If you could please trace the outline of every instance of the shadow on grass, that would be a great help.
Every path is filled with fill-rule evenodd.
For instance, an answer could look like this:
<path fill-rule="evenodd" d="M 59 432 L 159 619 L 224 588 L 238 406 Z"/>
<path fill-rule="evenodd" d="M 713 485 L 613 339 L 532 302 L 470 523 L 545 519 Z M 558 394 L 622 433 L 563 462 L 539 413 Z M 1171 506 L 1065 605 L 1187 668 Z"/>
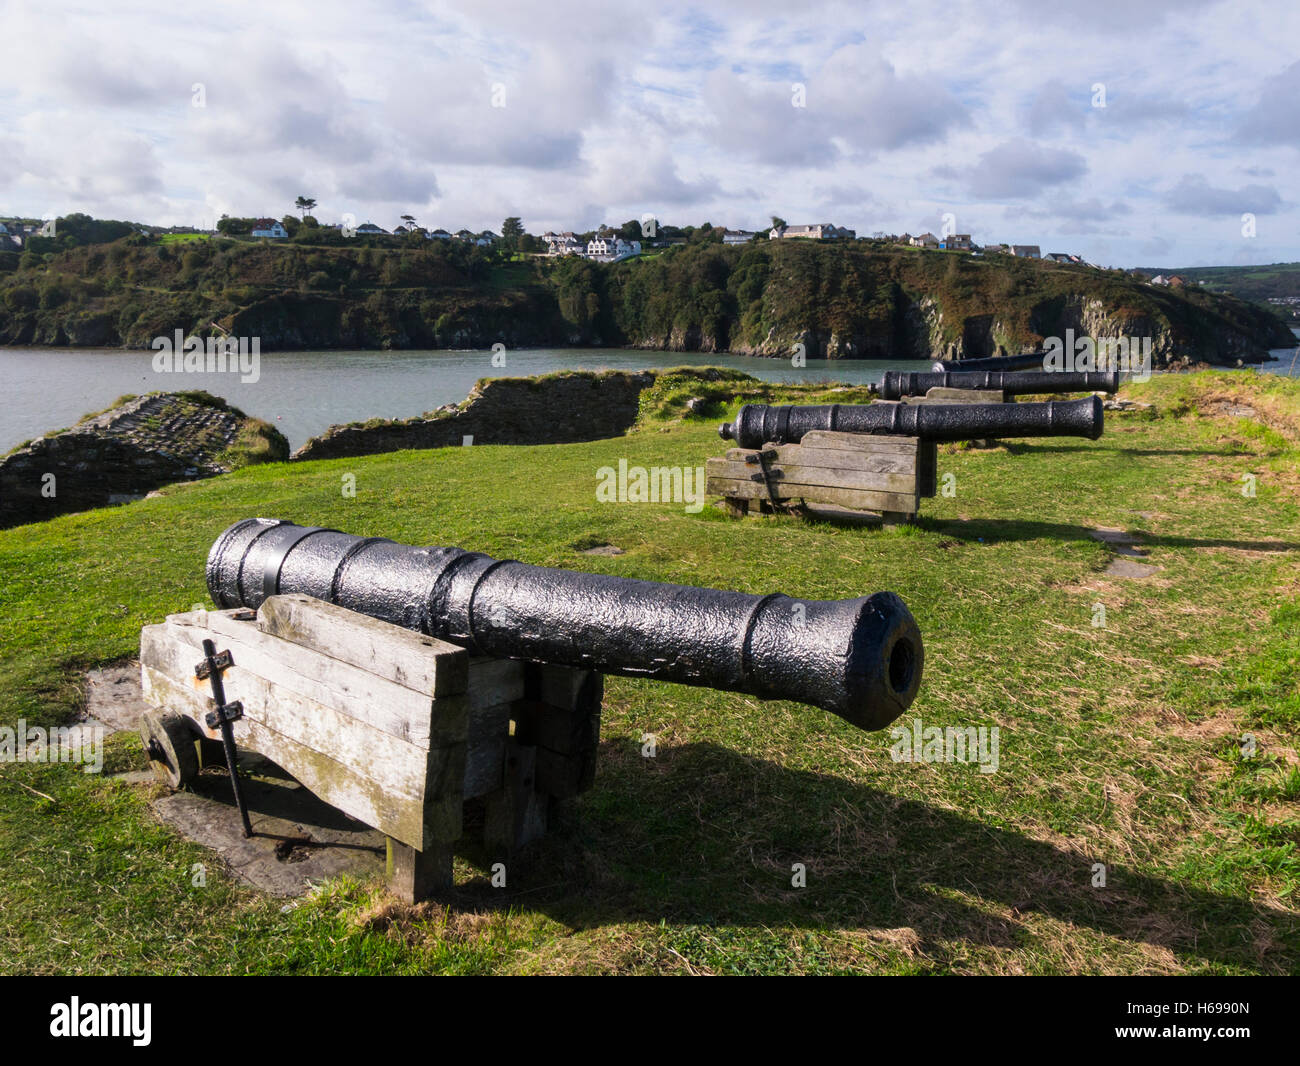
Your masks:
<path fill-rule="evenodd" d="M 1256 453 L 1229 448 L 1133 448 L 1103 443 L 1074 444 L 1057 443 L 1049 444 L 1027 443 L 1009 440 L 999 442 L 1000 446 L 1013 455 L 1041 453 L 1067 453 L 1108 451 L 1130 456 L 1217 456 L 1221 457 L 1248 456 Z"/>
<path fill-rule="evenodd" d="M 1126 867 L 1115 855 L 1086 853 L 989 825 L 975 817 L 828 776 L 747 757 L 710 743 L 694 743 L 643 760 L 635 742 L 602 743 L 602 774 L 595 790 L 561 811 L 534 859 L 505 890 L 491 890 L 481 877 L 454 890 L 453 905 L 540 910 L 576 930 L 632 921 L 770 928 L 882 930 L 910 927 L 935 963 L 963 955 L 962 943 L 1056 955 L 1051 944 L 1036 943 L 1020 918 L 1030 913 L 1225 966 L 1292 972 L 1300 961 L 1300 915 L 1244 899 L 1178 883 Z M 791 888 L 793 863 L 806 864 L 807 888 Z M 1107 864 L 1107 887 L 1092 888 L 1094 862 Z M 948 767 L 944 772 L 977 773 L 973 767 Z M 1078 941 L 1068 945 L 1063 958 L 1078 954 Z"/>
<path fill-rule="evenodd" d="M 945 520 L 922 517 L 916 523 L 922 528 L 964 541 L 982 540 L 986 544 L 1010 541 L 1049 539 L 1064 541 L 1082 541 L 1095 544 L 1102 542 L 1091 535 L 1090 527 L 1061 523 L 1011 519 L 993 519 Z M 1268 552 L 1284 552 L 1300 550 L 1300 542 L 1279 540 L 1253 541 L 1222 538 L 1201 538 L 1171 535 L 1155 535 L 1136 528 L 1132 531 L 1137 544 L 1142 547 L 1207 548 L 1224 548 Z"/>

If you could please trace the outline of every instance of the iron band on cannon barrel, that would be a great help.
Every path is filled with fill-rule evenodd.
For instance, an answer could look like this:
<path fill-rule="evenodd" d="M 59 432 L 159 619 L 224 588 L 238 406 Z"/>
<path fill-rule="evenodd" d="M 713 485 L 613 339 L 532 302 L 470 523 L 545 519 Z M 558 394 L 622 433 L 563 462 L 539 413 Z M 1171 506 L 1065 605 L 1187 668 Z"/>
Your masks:
<path fill-rule="evenodd" d="M 205 572 L 212 599 L 221 607 L 256 607 L 275 593 L 305 594 L 490 656 L 574 667 L 793 700 L 823 708 L 864 729 L 881 729 L 903 713 L 917 694 L 924 664 L 920 631 L 903 601 L 891 591 L 840 601 L 796 600 L 780 594 L 761 596 L 533 566 L 451 547 L 416 547 L 271 519 L 248 519 L 231 526 L 213 543 Z"/>
<path fill-rule="evenodd" d="M 735 440 L 740 448 L 757 449 L 768 443 L 798 443 L 809 431 L 822 430 L 866 434 L 895 434 L 942 442 L 987 438 L 1077 436 L 1096 440 L 1103 431 L 1103 407 L 1100 397 L 1094 396 L 1075 400 L 1004 404 L 898 404 L 782 406 L 743 405 L 734 422 L 718 427 L 721 438 Z"/>
<path fill-rule="evenodd" d="M 989 371 L 980 372 L 922 373 L 886 371 L 878 388 L 879 395 L 885 400 L 896 400 L 906 396 L 923 396 L 930 388 L 951 388 L 973 390 L 997 390 L 1009 395 L 1094 391 L 1117 393 L 1120 383 L 1120 371 L 1085 372 L 1026 371 L 1006 373 Z"/>

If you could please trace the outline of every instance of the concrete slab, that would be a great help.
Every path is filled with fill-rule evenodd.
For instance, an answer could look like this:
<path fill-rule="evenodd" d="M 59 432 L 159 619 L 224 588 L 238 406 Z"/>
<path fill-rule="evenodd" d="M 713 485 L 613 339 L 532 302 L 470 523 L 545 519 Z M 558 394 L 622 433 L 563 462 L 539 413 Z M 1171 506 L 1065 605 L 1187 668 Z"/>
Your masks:
<path fill-rule="evenodd" d="M 1138 537 L 1121 528 L 1107 527 L 1098 527 L 1089 530 L 1089 535 L 1094 539 L 1110 545 L 1130 545 L 1138 543 Z"/>
<path fill-rule="evenodd" d="M 1109 565 L 1105 571 L 1105 575 L 1126 578 L 1147 578 L 1160 571 L 1161 567 L 1155 565 L 1140 563 L 1124 558 L 1115 558 Z"/>
<path fill-rule="evenodd" d="M 122 731 L 138 730 L 141 716 L 148 708 L 142 697 L 140 667 L 137 660 L 88 671 L 86 679 L 87 685 L 86 713 L 93 724 L 98 724 L 109 734 Z"/>
<path fill-rule="evenodd" d="M 1132 578 L 1146 578 L 1159 571 L 1161 567 L 1151 564 L 1138 563 L 1132 560 L 1147 559 L 1148 549 L 1136 546 L 1140 543 L 1140 537 L 1122 529 L 1107 527 L 1099 527 L 1088 531 L 1091 537 L 1108 545 L 1115 551 L 1117 557 L 1111 561 L 1105 572 L 1109 576 Z"/>
<path fill-rule="evenodd" d="M 211 849 L 241 880 L 277 898 L 300 896 L 325 879 L 347 873 L 362 878 L 385 872 L 386 848 L 383 835 L 327 805 L 271 764 L 254 756 L 255 771 L 241 778 L 254 835 L 246 840 L 227 774 L 217 769 L 201 771 L 192 791 L 173 792 L 152 802 L 158 818 L 188 838 Z"/>
<path fill-rule="evenodd" d="M 345 873 L 364 878 L 385 871 L 386 847 L 383 835 L 322 802 L 271 762 L 254 752 L 240 751 L 238 761 L 255 836 L 246 840 L 227 774 L 221 766 L 200 771 L 192 791 L 171 792 L 151 802 L 159 819 L 190 839 L 214 851 L 218 859 L 251 886 L 278 897 L 303 896 L 315 883 Z M 90 719 L 73 728 L 102 729 L 109 733 L 138 729 L 141 715 L 149 709 L 141 694 L 139 663 L 133 660 L 87 673 L 87 709 Z M 157 779 L 150 769 L 115 775 L 115 779 L 133 785 L 152 785 Z"/>

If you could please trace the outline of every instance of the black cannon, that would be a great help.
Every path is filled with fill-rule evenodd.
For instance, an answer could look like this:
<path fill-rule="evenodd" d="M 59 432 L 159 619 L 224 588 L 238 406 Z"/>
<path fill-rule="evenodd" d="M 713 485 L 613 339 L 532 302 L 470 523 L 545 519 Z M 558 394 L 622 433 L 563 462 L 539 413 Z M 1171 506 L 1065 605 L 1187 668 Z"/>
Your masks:
<path fill-rule="evenodd" d="M 881 729 L 902 714 L 916 695 L 922 674 L 923 648 L 919 628 L 902 600 L 891 591 L 839 601 L 798 600 L 779 594 L 761 596 L 533 566 L 451 547 L 412 547 L 377 537 L 366 538 L 259 517 L 234 524 L 215 541 L 207 561 L 207 586 L 218 607 L 256 607 L 275 593 L 302 593 L 490 656 L 582 668 L 799 701 L 826 709 L 865 729 Z"/>
<path fill-rule="evenodd" d="M 906 396 L 923 396 L 930 388 L 949 388 L 973 390 L 997 390 L 1013 396 L 1037 393 L 1096 391 L 1115 393 L 1120 385 L 1120 371 L 1090 372 L 1053 372 L 1052 371 L 990 372 L 945 372 L 923 373 L 886 371 L 878 388 L 879 395 L 885 400 L 896 400 Z"/>
<path fill-rule="evenodd" d="M 748 449 L 760 448 L 766 443 L 797 443 L 813 429 L 866 434 L 900 434 L 939 442 L 1016 437 L 1079 436 L 1096 440 L 1103 431 L 1103 407 L 1099 396 L 1075 400 L 1005 404 L 921 404 L 879 403 L 866 405 L 742 406 L 734 422 L 719 427 L 720 436 Z"/>
<path fill-rule="evenodd" d="M 1046 354 L 1043 350 L 1034 352 L 1003 356 L 950 360 L 937 360 L 932 365 L 932 371 L 937 372 L 1012 371 L 1022 370 L 1042 369 Z"/>

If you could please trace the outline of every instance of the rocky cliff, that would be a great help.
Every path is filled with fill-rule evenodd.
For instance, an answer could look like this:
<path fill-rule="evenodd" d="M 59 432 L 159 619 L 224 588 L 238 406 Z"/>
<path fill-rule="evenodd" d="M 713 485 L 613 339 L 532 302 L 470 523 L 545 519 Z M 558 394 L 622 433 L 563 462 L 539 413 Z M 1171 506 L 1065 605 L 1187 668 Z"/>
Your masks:
<path fill-rule="evenodd" d="M 288 458 L 288 443 L 278 431 L 207 394 L 195 393 L 156 393 L 123 400 L 107 412 L 85 418 L 73 428 L 34 439 L 0 458 L 0 528 L 135 499 L 167 483 L 213 476 L 250 463 Z"/>
<path fill-rule="evenodd" d="M 400 421 L 383 420 L 333 427 L 321 436 L 310 439 L 293 457 L 301 460 L 363 455 L 407 449 L 424 449 L 471 444 L 535 444 L 577 442 L 619 436 L 626 432 L 636 420 L 641 392 L 655 382 L 655 373 L 586 373 L 576 372 L 532 378 L 502 378 L 479 381 L 464 402 L 443 408 L 424 417 Z"/>
<path fill-rule="evenodd" d="M 961 358 L 1032 349 L 1067 331 L 1150 340 L 1157 366 L 1189 362 L 1225 365 L 1262 360 L 1270 348 L 1291 347 L 1294 341 L 1282 320 L 1265 308 L 1190 285 L 1157 287 L 1124 272 L 1004 256 L 922 251 L 878 242 L 759 241 L 745 246 L 687 245 L 611 265 L 569 258 L 516 261 L 460 249 L 255 246 L 228 241 L 194 242 L 183 253 L 130 238 L 106 247 L 78 248 L 0 275 L 0 344 L 149 346 L 154 337 L 226 332 L 259 340 L 263 350 L 295 348 L 465 348 L 596 345 L 731 353 L 787 359 L 801 350 L 806 358 Z"/>

